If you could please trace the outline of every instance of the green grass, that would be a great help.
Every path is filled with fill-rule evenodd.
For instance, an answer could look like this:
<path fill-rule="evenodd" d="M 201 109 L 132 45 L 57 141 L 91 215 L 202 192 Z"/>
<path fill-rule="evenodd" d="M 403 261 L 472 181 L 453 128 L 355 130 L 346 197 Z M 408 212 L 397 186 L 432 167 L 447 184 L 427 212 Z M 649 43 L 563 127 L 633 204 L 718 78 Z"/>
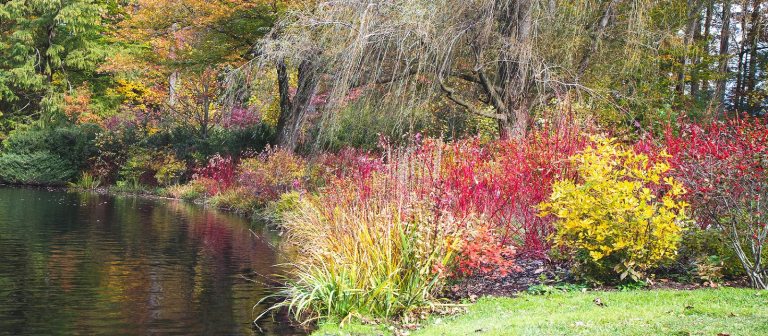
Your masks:
<path fill-rule="evenodd" d="M 517 298 L 483 298 L 469 308 L 467 314 L 442 318 L 434 317 L 425 322 L 422 329 L 412 332 L 412 336 L 423 335 L 674 335 L 768 335 L 768 293 L 753 290 L 728 288 L 722 289 L 683 291 L 660 290 L 656 291 L 561 293 L 544 296 L 527 295 Z M 327 323 L 313 335 L 379 335 L 388 333 L 387 328 L 380 326 L 348 326 L 342 329 Z M 602 307 L 594 303 L 596 297 L 606 304 Z"/>

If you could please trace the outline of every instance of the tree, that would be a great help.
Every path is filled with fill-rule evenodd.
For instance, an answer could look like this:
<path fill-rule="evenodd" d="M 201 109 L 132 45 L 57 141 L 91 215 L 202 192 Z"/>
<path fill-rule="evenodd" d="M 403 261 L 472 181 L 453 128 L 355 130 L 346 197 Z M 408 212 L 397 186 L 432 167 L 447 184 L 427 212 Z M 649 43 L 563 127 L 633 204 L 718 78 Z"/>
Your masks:
<path fill-rule="evenodd" d="M 62 94 L 98 76 L 97 67 L 107 54 L 109 42 L 102 33 L 107 29 L 101 24 L 115 19 L 115 1 L 103 0 L 11 0 L 0 3 L 0 114 L 7 114 L 2 128 L 7 129 L 17 122 L 31 118 L 45 122 L 51 122 L 61 117 L 61 106 Z"/>

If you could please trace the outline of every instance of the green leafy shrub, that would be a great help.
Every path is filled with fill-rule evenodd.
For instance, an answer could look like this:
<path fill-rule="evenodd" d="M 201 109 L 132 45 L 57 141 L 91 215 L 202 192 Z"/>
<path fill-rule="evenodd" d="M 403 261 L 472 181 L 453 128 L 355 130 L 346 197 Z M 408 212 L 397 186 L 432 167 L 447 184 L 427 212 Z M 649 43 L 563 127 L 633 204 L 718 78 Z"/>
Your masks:
<path fill-rule="evenodd" d="M 530 286 L 525 292 L 532 295 L 549 295 L 557 293 L 572 292 L 576 292 L 586 290 L 588 286 L 581 284 L 560 283 L 552 285 L 542 284 L 534 285 Z"/>
<path fill-rule="evenodd" d="M 186 171 L 186 164 L 178 160 L 172 155 L 167 155 L 157 168 L 157 170 L 154 176 L 160 186 L 166 186 L 178 184 Z"/>
<path fill-rule="evenodd" d="M 97 151 L 94 141 L 99 131 L 98 126 L 87 124 L 85 125 L 71 125 L 63 127 L 49 128 L 39 128 L 33 127 L 21 128 L 14 130 L 4 142 L 4 152 L 8 153 L 23 154 L 29 154 L 37 152 L 47 151 L 58 156 L 74 165 L 79 169 L 84 167 L 89 159 L 95 155 Z"/>
<path fill-rule="evenodd" d="M 130 148 L 138 142 L 137 133 L 132 129 L 116 129 L 118 130 L 100 133 L 95 140 L 95 145 L 97 149 L 97 154 L 92 158 L 89 170 L 101 180 L 104 184 L 111 184 L 117 181 L 120 177 L 120 169 L 125 163 L 129 156 Z"/>
<path fill-rule="evenodd" d="M 688 219 L 684 211 L 687 204 L 680 199 L 685 191 L 675 179 L 664 176 L 670 166 L 663 161 L 651 162 L 648 156 L 626 149 L 610 140 L 600 139 L 595 146 L 589 147 L 571 158 L 578 172 L 579 181 L 565 180 L 556 182 L 549 202 L 541 205 L 544 214 L 551 214 L 557 217 L 555 239 L 557 246 L 575 250 L 581 273 L 592 280 L 611 279 L 610 274 L 618 274 L 621 281 L 628 277 L 635 281 L 643 279 L 645 271 L 674 256 L 677 250 L 684 224 Z"/>
<path fill-rule="evenodd" d="M 135 149 L 130 154 L 127 160 L 120 169 L 120 182 L 125 182 L 131 184 L 154 184 L 154 176 L 156 172 L 153 162 L 154 158 L 153 154 L 149 150 L 141 149 Z"/>
<path fill-rule="evenodd" d="M 260 123 L 243 128 L 230 129 L 215 127 L 211 130 L 207 139 L 200 138 L 199 131 L 191 127 L 183 126 L 175 127 L 169 130 L 151 134 L 146 140 L 146 147 L 159 150 L 171 149 L 177 158 L 184 161 L 189 161 L 206 158 L 218 154 L 224 156 L 238 157 L 244 153 L 251 152 L 255 153 L 263 150 L 274 136 L 274 129 L 264 124 Z"/>
<path fill-rule="evenodd" d="M 259 206 L 259 201 L 251 194 L 241 188 L 233 188 L 224 190 L 212 197 L 211 196 L 210 203 L 211 205 L 218 208 L 230 210 L 238 213 L 249 214 L 253 213 Z"/>
<path fill-rule="evenodd" d="M 150 191 L 148 187 L 138 182 L 140 181 L 133 179 L 129 180 L 125 180 L 117 181 L 115 185 L 110 188 L 110 191 L 115 192 L 127 193 L 138 194 L 148 193 Z"/>
<path fill-rule="evenodd" d="M 678 262 L 687 269 L 688 273 L 693 277 L 699 277 L 699 268 L 700 263 L 710 261 L 716 258 L 721 273 L 723 277 L 737 277 L 746 275 L 744 269 L 734 251 L 729 245 L 729 243 L 722 233 L 715 230 L 708 230 L 695 228 L 686 231 L 680 244 Z"/>
<path fill-rule="evenodd" d="M 715 255 L 704 258 L 699 258 L 696 263 L 697 268 L 696 271 L 699 280 L 713 284 L 722 282 L 724 274 L 723 273 L 723 268 L 724 264 L 722 259 L 718 256 Z"/>
<path fill-rule="evenodd" d="M 120 180 L 150 186 L 167 186 L 179 183 L 186 171 L 186 164 L 176 159 L 175 155 L 167 151 L 157 150 L 153 150 L 142 148 L 135 148 L 130 153 L 127 159 L 120 169 Z"/>
<path fill-rule="evenodd" d="M 280 195 L 279 199 L 271 202 L 267 206 L 262 212 L 262 215 L 272 221 L 277 223 L 281 222 L 283 217 L 289 216 L 291 212 L 298 210 L 302 196 L 300 192 L 296 191 L 291 191 Z"/>
<path fill-rule="evenodd" d="M 40 151 L 27 154 L 15 154 L 11 153 L 0 156 L 0 180 L 7 183 L 28 184 L 53 185 L 62 185 L 71 180 L 77 174 L 77 169 L 68 161 L 55 154 L 45 151 Z"/>

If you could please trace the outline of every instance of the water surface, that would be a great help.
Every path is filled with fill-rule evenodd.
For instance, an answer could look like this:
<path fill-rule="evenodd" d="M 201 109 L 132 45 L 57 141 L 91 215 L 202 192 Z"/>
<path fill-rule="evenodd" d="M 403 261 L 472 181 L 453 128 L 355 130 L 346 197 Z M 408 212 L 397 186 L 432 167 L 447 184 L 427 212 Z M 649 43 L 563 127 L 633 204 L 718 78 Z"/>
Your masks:
<path fill-rule="evenodd" d="M 23 335 L 59 334 L 158 335 L 257 335 L 250 324 L 255 314 L 265 307 L 253 307 L 259 299 L 269 294 L 268 286 L 247 280 L 242 274 L 274 274 L 273 265 L 279 262 L 274 246 L 275 236 L 263 229 L 249 231 L 250 225 L 244 218 L 177 201 L 151 200 L 128 196 L 116 197 L 95 194 L 0 187 L 0 334 Z M 295 333 L 282 323 L 268 322 L 264 326 L 267 334 Z"/>

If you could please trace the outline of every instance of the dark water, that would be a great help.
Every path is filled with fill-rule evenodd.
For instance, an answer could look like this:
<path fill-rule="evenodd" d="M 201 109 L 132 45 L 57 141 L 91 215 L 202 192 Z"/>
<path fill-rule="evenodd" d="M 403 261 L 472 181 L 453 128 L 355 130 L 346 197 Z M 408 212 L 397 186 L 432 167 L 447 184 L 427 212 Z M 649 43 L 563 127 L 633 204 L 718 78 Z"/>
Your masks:
<path fill-rule="evenodd" d="M 262 228 L 252 235 L 245 219 L 177 201 L 159 201 L 130 197 L 115 197 L 86 193 L 72 193 L 0 187 L 0 334 L 23 335 L 63 334 L 150 335 L 256 335 L 250 324 L 255 314 L 265 307 L 253 307 L 259 299 L 269 294 L 267 286 L 245 280 L 241 274 L 273 274 L 272 265 L 280 262 L 273 246 L 275 238 Z M 272 335 L 295 333 L 282 323 L 266 322 L 265 332 Z"/>

